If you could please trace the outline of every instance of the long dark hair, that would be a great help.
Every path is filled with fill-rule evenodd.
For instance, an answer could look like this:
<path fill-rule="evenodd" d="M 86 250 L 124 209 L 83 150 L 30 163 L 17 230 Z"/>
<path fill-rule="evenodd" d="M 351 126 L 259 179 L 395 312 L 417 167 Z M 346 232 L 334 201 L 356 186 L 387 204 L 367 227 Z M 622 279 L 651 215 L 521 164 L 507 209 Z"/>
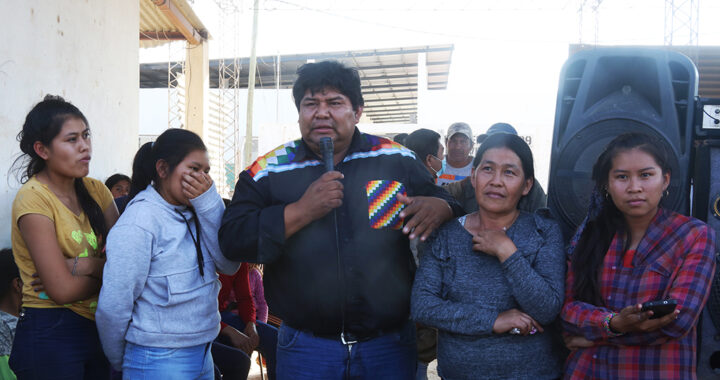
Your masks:
<path fill-rule="evenodd" d="M 46 162 L 34 151 L 34 144 L 39 141 L 45 146 L 49 146 L 53 140 L 60 132 L 65 122 L 71 119 L 79 119 L 89 128 L 89 122 L 79 109 L 59 96 L 47 95 L 41 103 L 36 104 L 26 117 L 22 130 L 17 136 L 23 154 L 15 160 L 14 167 L 19 161 L 23 167 L 20 182 L 25 183 L 33 176 L 46 169 Z M 82 178 L 75 178 L 74 183 L 74 189 L 80 205 L 83 211 L 87 216 L 94 232 L 98 237 L 102 237 L 98 252 L 104 249 L 107 228 L 103 212 L 99 205 L 89 193 Z"/>
<path fill-rule="evenodd" d="M 183 159 L 190 153 L 197 150 L 207 151 L 206 147 L 201 138 L 196 134 L 190 131 L 182 129 L 168 129 L 159 136 L 155 142 L 149 142 L 140 147 L 134 158 L 129 200 L 133 199 L 137 194 L 147 188 L 154 181 L 156 187 L 160 185 L 156 168 L 156 162 L 163 159 L 168 165 L 168 171 L 172 172 Z"/>
<path fill-rule="evenodd" d="M 574 274 L 573 292 L 576 300 L 602 306 L 604 302 L 601 296 L 599 282 L 600 270 L 606 254 L 615 235 L 619 231 L 626 231 L 626 225 L 623 214 L 616 206 L 611 198 L 607 196 L 609 173 L 612 168 L 614 158 L 620 153 L 634 149 L 638 149 L 652 156 L 662 171 L 663 175 L 670 173 L 671 169 L 668 158 L 668 154 L 662 142 L 650 136 L 639 133 L 629 133 L 620 135 L 611 141 L 599 157 L 593 167 L 592 178 L 595 183 L 594 194 L 599 201 L 593 202 L 587 221 L 581 228 L 579 239 L 571 255 L 571 268 Z M 601 208 L 596 211 L 592 208 Z"/>

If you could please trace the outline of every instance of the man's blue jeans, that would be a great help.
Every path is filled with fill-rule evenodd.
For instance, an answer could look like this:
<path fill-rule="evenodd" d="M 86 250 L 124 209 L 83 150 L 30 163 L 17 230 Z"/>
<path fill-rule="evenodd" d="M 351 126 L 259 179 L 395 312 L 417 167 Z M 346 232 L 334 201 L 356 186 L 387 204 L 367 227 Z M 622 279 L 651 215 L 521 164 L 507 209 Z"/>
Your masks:
<path fill-rule="evenodd" d="M 415 327 L 413 323 L 408 322 L 400 330 L 384 334 L 371 340 L 345 345 L 338 339 L 329 339 L 318 337 L 309 332 L 298 330 L 284 324 L 280 328 L 278 337 L 277 380 L 318 379 L 375 379 L 410 380 L 415 378 L 416 364 L 416 352 Z"/>

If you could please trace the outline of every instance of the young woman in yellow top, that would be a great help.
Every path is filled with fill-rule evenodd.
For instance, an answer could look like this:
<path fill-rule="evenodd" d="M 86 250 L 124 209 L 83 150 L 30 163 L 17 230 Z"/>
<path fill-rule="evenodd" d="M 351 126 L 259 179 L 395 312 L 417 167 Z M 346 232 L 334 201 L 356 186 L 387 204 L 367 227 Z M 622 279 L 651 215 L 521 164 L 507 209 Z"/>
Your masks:
<path fill-rule="evenodd" d="M 18 322 L 9 364 L 19 379 L 105 379 L 109 377 L 109 365 L 102 351 L 94 320 L 104 263 L 104 246 L 107 233 L 119 216 L 111 194 L 102 182 L 87 177 L 92 151 L 88 122 L 78 108 L 59 97 L 46 96 L 44 100 L 36 105 L 27 116 L 18 140 L 27 164 L 21 178 L 23 185 L 17 194 L 12 207 L 12 246 L 23 284 L 23 311 Z"/>

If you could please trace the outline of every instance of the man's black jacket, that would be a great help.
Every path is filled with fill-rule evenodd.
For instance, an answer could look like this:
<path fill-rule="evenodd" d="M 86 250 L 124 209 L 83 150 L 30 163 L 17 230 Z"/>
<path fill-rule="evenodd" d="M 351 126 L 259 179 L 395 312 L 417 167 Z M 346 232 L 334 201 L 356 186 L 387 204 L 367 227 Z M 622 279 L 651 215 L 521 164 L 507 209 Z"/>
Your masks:
<path fill-rule="evenodd" d="M 409 317 L 409 302 L 414 266 L 407 236 L 402 233 L 396 194 L 404 190 L 408 196 L 434 196 L 447 200 L 456 216 L 462 214 L 462 209 L 445 190 L 435 185 L 430 174 L 410 150 L 389 140 L 361 133 L 356 128 L 347 155 L 335 169 L 343 173 L 344 196 L 342 206 L 336 209 L 337 227 L 333 212 L 309 224 L 286 240 L 284 236 L 284 206 L 300 199 L 309 185 L 323 174 L 323 165 L 302 140 L 293 141 L 277 148 L 259 159 L 239 175 L 232 201 L 225 212 L 219 234 L 220 244 L 224 255 L 230 259 L 265 264 L 264 275 L 265 294 L 271 311 L 292 327 L 320 334 L 337 334 L 343 330 L 360 336 L 369 335 L 399 327 Z M 336 244 L 336 227 L 340 253 Z"/>

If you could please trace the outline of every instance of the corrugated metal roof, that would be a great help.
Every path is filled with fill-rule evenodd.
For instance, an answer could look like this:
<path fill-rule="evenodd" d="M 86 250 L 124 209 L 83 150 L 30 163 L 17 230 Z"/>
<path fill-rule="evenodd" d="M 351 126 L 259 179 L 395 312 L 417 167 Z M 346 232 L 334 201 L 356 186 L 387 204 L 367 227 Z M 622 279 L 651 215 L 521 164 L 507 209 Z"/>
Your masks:
<path fill-rule="evenodd" d="M 158 46 L 173 40 L 185 39 L 182 35 L 180 30 L 164 12 L 160 10 L 153 0 L 139 0 L 140 18 L 139 26 L 140 38 L 140 47 L 146 48 Z M 208 38 L 207 30 L 186 0 L 155 0 L 159 2 L 168 2 L 177 9 L 180 15 L 186 19 L 193 28 L 204 38 Z"/>
<path fill-rule="evenodd" d="M 681 53 L 689 57 L 695 64 L 698 70 L 698 94 L 700 97 L 715 98 L 720 98 L 720 46 L 637 46 L 644 48 L 660 48 Z M 587 45 L 571 44 L 569 49 L 570 55 L 582 50 L 593 49 L 595 45 Z"/>
<path fill-rule="evenodd" d="M 290 55 L 257 57 L 256 88 L 276 89 L 276 75 L 278 57 L 280 62 L 280 88 L 291 88 L 297 76 L 296 72 L 299 67 L 309 61 L 337 60 L 349 66 L 357 68 L 361 77 L 363 94 L 365 100 L 364 115 L 368 116 L 374 123 L 415 123 L 417 112 L 418 74 L 418 58 L 421 53 L 426 53 L 427 89 L 432 90 L 446 90 L 454 44 L 413 47 Z M 140 88 L 167 88 L 168 63 L 140 64 Z M 240 69 L 238 88 L 247 88 L 249 63 L 249 58 L 237 58 Z M 210 60 L 210 88 L 218 88 L 220 59 Z M 225 65 L 232 65 L 232 59 L 225 59 Z"/>

